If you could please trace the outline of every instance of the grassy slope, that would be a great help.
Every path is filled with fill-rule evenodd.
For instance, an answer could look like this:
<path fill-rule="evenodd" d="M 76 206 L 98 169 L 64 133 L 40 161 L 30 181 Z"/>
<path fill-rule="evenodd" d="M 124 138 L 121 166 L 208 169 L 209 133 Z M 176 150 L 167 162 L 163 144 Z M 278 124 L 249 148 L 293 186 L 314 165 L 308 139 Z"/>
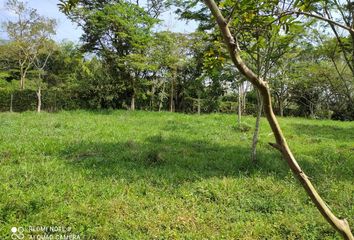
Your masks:
<path fill-rule="evenodd" d="M 117 111 L 97 113 L 78 111 L 53 114 L 42 113 L 0 114 L 0 238 L 6 240 L 12 226 L 70 226 L 75 234 L 81 234 L 81 239 L 276 239 L 338 239 L 339 237 L 325 221 L 307 197 L 277 153 L 266 144 L 273 139 L 268 126 L 263 118 L 259 154 L 259 165 L 253 166 L 249 163 L 251 132 L 241 133 L 235 130 L 235 116 L 218 114 L 197 116 L 179 114 Z M 354 178 L 354 124 L 349 122 L 319 121 L 289 118 L 280 120 L 290 145 L 300 164 L 312 179 L 324 198 L 338 215 L 347 217 L 352 227 L 354 226 Z M 253 125 L 254 118 L 244 118 L 246 122 Z"/>

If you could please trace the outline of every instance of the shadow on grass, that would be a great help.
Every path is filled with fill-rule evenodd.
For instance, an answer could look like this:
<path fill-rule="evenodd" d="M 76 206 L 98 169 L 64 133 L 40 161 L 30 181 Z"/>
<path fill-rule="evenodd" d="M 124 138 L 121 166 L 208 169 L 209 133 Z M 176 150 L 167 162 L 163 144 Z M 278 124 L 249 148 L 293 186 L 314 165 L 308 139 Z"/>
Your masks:
<path fill-rule="evenodd" d="M 85 142 L 73 144 L 64 150 L 61 154 L 66 158 L 66 162 L 74 168 L 85 169 L 85 173 L 89 174 L 95 177 L 109 177 L 122 178 L 133 181 L 140 178 L 156 179 L 154 181 L 167 181 L 172 184 L 177 184 L 186 181 L 194 181 L 202 178 L 219 177 L 259 175 L 272 176 L 283 178 L 288 174 L 288 168 L 280 158 L 279 154 L 271 151 L 259 153 L 259 164 L 252 164 L 249 159 L 251 149 L 237 146 L 222 146 L 203 141 L 193 141 L 177 138 L 166 138 L 161 135 L 155 135 L 148 138 L 142 143 L 138 143 L 132 140 L 124 142 L 105 142 L 87 143 Z"/>
<path fill-rule="evenodd" d="M 143 143 L 139 143 L 132 140 L 123 142 L 101 142 L 87 143 L 85 142 L 73 144 L 62 152 L 68 164 L 77 169 L 84 169 L 86 174 L 91 175 L 90 177 L 103 178 L 107 177 L 122 178 L 132 181 L 142 178 L 152 180 L 156 182 L 168 182 L 172 184 L 177 184 L 187 181 L 194 181 L 205 178 L 216 177 L 239 177 L 255 175 L 260 176 L 272 176 L 280 179 L 284 179 L 290 171 L 285 163 L 280 157 L 279 153 L 271 149 L 262 148 L 258 152 L 259 159 L 258 164 L 252 164 L 249 159 L 250 153 L 250 149 L 246 147 L 236 146 L 223 146 L 208 142 L 197 140 L 193 141 L 180 138 L 168 138 L 161 135 L 155 135 L 146 139 Z M 350 161 L 341 162 L 341 167 L 334 167 L 332 160 L 320 160 L 316 161 L 303 159 L 299 155 L 298 158 L 305 172 L 318 181 L 326 180 L 330 176 L 331 179 L 345 180 L 352 180 L 352 176 L 347 171 L 351 167 Z"/>
<path fill-rule="evenodd" d="M 341 139 L 339 140 L 343 141 L 353 141 L 354 131 L 354 127 L 350 128 L 346 128 L 335 126 L 319 125 L 297 124 L 291 124 L 291 126 L 298 135 L 306 135 L 311 137 L 312 138 L 325 138 L 335 140 Z"/>

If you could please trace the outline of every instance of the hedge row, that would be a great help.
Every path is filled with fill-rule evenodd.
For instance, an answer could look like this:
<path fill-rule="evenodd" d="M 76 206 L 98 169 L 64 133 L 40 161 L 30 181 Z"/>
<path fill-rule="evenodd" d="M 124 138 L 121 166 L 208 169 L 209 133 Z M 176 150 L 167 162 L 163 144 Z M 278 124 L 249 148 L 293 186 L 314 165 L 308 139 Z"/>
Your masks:
<path fill-rule="evenodd" d="M 16 91 L 12 92 L 4 91 L 0 91 L 0 111 L 10 111 L 11 99 L 11 93 L 13 96 L 13 102 L 12 107 L 14 112 L 32 111 L 36 110 L 37 106 L 37 96 L 35 90 L 24 90 L 20 91 Z M 79 98 L 73 97 L 72 93 L 68 91 L 56 90 L 48 90 L 42 92 L 42 109 L 45 111 L 51 112 L 63 110 L 71 110 L 80 108 L 81 104 Z"/>
<path fill-rule="evenodd" d="M 116 102 L 115 104 L 111 103 L 110 104 L 104 103 L 97 96 L 74 90 L 50 89 L 42 91 L 42 110 L 50 112 L 54 112 L 62 110 L 87 109 L 101 109 L 106 107 L 104 106 L 111 106 L 121 107 L 123 100 L 113 99 L 111 100 Z M 22 91 L 18 90 L 11 93 L 6 91 L 0 91 L 0 112 L 10 111 L 11 99 L 11 94 L 13 95 L 13 112 L 35 111 L 37 107 L 37 96 L 35 91 L 27 89 Z M 229 113 L 235 113 L 237 109 L 237 103 L 232 101 L 210 100 L 200 99 L 200 109 L 202 113 L 216 112 Z M 189 98 L 184 99 L 183 104 L 179 105 L 176 110 L 181 112 L 194 113 L 198 112 L 198 102 L 196 99 Z M 151 110 L 148 101 L 137 101 L 137 109 Z M 247 108 L 250 115 L 254 108 L 254 107 L 251 103 Z"/>

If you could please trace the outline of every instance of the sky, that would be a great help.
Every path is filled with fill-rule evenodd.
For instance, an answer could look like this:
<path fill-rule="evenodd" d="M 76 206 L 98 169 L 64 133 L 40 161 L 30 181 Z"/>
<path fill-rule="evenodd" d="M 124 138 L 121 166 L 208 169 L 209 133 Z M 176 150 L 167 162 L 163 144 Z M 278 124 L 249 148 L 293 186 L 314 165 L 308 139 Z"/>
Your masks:
<path fill-rule="evenodd" d="M 81 29 L 79 28 L 67 18 L 64 14 L 60 12 L 57 6 L 59 2 L 58 0 L 27 0 L 28 5 L 32 8 L 37 9 L 38 13 L 44 16 L 56 19 L 58 23 L 57 29 L 57 33 L 54 39 L 59 42 L 65 39 L 70 40 L 75 42 L 79 42 L 79 39 L 82 33 Z M 163 13 L 161 18 L 164 20 L 159 29 L 164 30 L 168 30 L 176 32 L 188 33 L 194 31 L 198 25 L 194 22 L 188 22 L 177 20 L 177 16 L 171 11 L 167 12 Z M 7 0 L 0 0 L 0 23 L 11 19 L 11 13 L 5 9 L 4 5 Z M 1 29 L 0 32 L 0 38 L 7 39 L 6 33 Z"/>

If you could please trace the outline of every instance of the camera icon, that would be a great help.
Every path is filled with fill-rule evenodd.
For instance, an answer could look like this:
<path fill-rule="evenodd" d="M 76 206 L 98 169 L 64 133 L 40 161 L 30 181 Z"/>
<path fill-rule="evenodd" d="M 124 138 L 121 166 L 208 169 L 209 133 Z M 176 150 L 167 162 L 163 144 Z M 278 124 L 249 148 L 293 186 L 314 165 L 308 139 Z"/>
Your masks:
<path fill-rule="evenodd" d="M 24 239 L 24 233 L 23 235 L 24 229 L 23 227 L 13 227 L 11 228 L 12 236 L 11 234 L 11 239 L 15 240 L 20 239 Z"/>

